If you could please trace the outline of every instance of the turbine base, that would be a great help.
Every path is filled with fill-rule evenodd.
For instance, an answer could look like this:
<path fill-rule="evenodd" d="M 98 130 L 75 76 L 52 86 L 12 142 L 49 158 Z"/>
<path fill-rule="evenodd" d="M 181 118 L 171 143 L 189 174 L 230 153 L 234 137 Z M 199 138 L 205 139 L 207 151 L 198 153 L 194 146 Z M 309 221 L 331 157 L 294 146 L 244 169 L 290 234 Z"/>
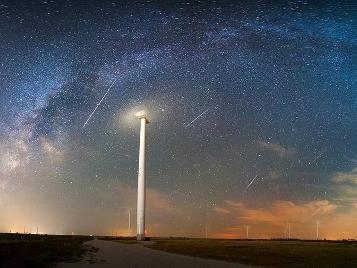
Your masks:
<path fill-rule="evenodd" d="M 137 234 L 137 241 L 145 241 L 145 235 L 143 234 Z"/>

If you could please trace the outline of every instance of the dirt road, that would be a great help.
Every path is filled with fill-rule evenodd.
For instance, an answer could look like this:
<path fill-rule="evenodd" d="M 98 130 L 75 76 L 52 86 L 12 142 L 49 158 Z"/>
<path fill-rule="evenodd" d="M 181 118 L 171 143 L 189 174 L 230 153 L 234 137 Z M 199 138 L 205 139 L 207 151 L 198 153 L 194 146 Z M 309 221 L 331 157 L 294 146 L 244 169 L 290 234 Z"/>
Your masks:
<path fill-rule="evenodd" d="M 192 257 L 168 253 L 147 248 L 140 244 L 126 244 L 115 242 L 100 240 L 96 239 L 85 243 L 88 245 L 98 248 L 98 252 L 89 254 L 82 262 L 74 263 L 62 263 L 57 266 L 66 268 L 73 267 L 111 267 L 115 268 L 126 267 L 142 268 L 140 267 L 159 268 L 169 267 L 186 268 L 202 267 L 207 268 L 227 268 L 231 267 L 240 268 L 251 268 L 252 266 L 222 262 L 218 261 Z"/>

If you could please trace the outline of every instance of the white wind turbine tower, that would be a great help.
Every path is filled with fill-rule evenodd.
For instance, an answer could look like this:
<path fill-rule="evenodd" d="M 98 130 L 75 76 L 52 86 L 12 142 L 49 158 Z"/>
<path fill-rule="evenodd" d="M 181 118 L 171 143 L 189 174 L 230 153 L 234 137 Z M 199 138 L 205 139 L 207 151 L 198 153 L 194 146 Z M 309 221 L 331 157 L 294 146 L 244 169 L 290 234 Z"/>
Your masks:
<path fill-rule="evenodd" d="M 288 222 L 288 239 L 291 239 L 291 229 L 290 222 Z"/>
<path fill-rule="evenodd" d="M 316 221 L 316 240 L 319 240 L 319 221 Z"/>
<path fill-rule="evenodd" d="M 139 156 L 138 179 L 138 186 L 137 207 L 137 240 L 145 240 L 145 140 L 146 124 L 149 123 L 147 116 L 145 111 L 139 111 L 136 115 L 140 120 L 141 124 L 140 129 L 140 139 Z"/>
<path fill-rule="evenodd" d="M 129 208 L 128 213 L 128 237 L 132 236 L 131 235 L 131 211 Z"/>

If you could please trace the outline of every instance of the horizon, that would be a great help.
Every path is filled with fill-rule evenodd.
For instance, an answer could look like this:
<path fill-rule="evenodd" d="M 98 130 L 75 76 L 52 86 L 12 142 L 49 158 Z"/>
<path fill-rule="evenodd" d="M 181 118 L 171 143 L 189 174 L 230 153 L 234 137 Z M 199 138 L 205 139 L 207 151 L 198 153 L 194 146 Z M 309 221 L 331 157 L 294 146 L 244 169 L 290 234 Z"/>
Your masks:
<path fill-rule="evenodd" d="M 151 239 L 155 240 L 158 239 L 181 240 L 191 240 L 189 239 L 196 240 L 222 240 L 245 241 L 260 241 L 258 240 L 267 241 L 265 240 L 272 241 L 297 241 L 320 242 L 329 242 L 350 241 L 355 242 L 357 239 L 351 238 L 340 238 L 334 239 L 318 238 L 320 239 L 313 238 L 309 239 L 290 237 L 292 238 L 276 237 L 256 238 L 234 237 L 230 238 L 210 237 L 192 237 L 170 236 L 151 236 L 147 235 L 150 241 Z M 130 236 L 117 234 L 91 234 L 59 233 L 31 233 L 25 232 L 27 233 L 15 232 L 0 232 L 0 234 L 7 235 L 23 235 L 46 236 L 86 236 L 99 238 L 104 237 L 115 239 L 127 240 L 137 240 L 135 235 Z"/>

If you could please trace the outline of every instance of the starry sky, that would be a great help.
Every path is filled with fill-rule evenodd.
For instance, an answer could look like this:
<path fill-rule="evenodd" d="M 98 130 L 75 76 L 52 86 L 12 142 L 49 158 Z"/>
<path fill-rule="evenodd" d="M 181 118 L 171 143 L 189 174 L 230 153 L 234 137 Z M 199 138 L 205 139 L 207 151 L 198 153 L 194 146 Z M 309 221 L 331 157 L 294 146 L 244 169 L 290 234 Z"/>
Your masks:
<path fill-rule="evenodd" d="M 357 238 L 357 64 L 357 1 L 323 1 L 68 1 L 47 0 L 42 1 L 0 1 L 0 166 L 0 232 L 33 232 L 63 234 L 108 234 L 127 235 L 129 210 L 131 217 L 131 234 L 135 234 L 139 123 L 133 114 L 142 109 L 148 111 L 150 122 L 147 126 L 147 235 L 152 236 L 178 236 L 203 237 L 207 233 L 208 237 L 245 238 L 247 225 L 252 238 L 286 237 L 289 224 L 291 237 L 315 238 L 316 222 L 320 223 L 320 238 Z"/>

